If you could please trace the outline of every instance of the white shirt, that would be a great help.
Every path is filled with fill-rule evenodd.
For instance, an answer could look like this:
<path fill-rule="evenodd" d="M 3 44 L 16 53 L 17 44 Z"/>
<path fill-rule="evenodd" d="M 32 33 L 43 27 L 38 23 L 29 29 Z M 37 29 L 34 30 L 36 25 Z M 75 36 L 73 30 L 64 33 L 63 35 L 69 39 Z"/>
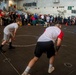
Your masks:
<path fill-rule="evenodd" d="M 28 17 L 27 13 L 26 15 L 25 13 L 25 19 L 29 18 Z"/>
<path fill-rule="evenodd" d="M 13 23 L 8 25 L 4 28 L 4 33 L 6 34 L 10 34 L 12 32 L 16 29 L 18 28 L 18 24 L 17 23 Z"/>
<path fill-rule="evenodd" d="M 41 15 L 41 19 L 44 19 L 44 15 Z"/>
<path fill-rule="evenodd" d="M 46 18 L 47 23 L 48 22 L 50 22 L 50 17 L 48 15 Z"/>
<path fill-rule="evenodd" d="M 55 42 L 57 38 L 61 33 L 61 31 L 58 27 L 54 26 L 49 26 L 51 27 L 46 28 L 45 32 L 39 37 L 38 42 L 41 42 L 52 41 L 55 43 Z M 62 37 L 62 36 L 61 35 L 61 37 Z"/>

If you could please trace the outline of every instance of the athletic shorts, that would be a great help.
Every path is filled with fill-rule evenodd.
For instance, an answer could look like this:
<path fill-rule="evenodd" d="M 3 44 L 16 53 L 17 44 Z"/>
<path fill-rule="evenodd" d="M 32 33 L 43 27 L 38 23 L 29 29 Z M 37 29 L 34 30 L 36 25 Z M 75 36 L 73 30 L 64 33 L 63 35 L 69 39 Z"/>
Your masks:
<path fill-rule="evenodd" d="M 47 54 L 47 58 L 49 58 L 55 55 L 55 52 L 54 43 L 51 41 L 47 42 L 37 42 L 36 47 L 34 53 L 36 57 L 40 58 L 43 53 L 46 53 Z"/>
<path fill-rule="evenodd" d="M 4 35 L 3 40 L 6 40 L 7 41 L 13 36 L 12 33 L 8 34 L 3 33 L 5 34 Z"/>

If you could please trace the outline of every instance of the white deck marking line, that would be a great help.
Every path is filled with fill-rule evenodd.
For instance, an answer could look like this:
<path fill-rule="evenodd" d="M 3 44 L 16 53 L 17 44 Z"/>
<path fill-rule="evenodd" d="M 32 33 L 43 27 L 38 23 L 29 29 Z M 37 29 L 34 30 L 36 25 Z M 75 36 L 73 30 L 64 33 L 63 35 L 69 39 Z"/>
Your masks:
<path fill-rule="evenodd" d="M 67 32 L 71 33 L 76 34 L 75 32 L 71 31 L 64 31 Z"/>
<path fill-rule="evenodd" d="M 26 47 L 35 46 L 37 44 L 32 44 L 30 45 L 14 45 L 12 46 L 19 47 Z"/>
<path fill-rule="evenodd" d="M 66 45 L 62 45 L 60 46 L 67 47 Z"/>
<path fill-rule="evenodd" d="M 14 45 L 12 46 L 19 47 L 26 47 L 35 46 L 36 44 L 35 42 L 35 44 L 23 45 Z M 18 35 L 15 37 L 27 36 L 31 36 L 37 38 L 38 38 L 38 36 L 30 35 Z M 8 46 L 8 43 L 7 44 Z"/>
<path fill-rule="evenodd" d="M 72 73 L 76 71 L 76 69 L 72 70 L 69 74 L 66 75 L 71 75 Z"/>
<path fill-rule="evenodd" d="M 2 56 L 7 60 L 7 61 L 16 72 L 18 75 L 21 75 L 18 71 L 9 60 L 1 51 Z"/>

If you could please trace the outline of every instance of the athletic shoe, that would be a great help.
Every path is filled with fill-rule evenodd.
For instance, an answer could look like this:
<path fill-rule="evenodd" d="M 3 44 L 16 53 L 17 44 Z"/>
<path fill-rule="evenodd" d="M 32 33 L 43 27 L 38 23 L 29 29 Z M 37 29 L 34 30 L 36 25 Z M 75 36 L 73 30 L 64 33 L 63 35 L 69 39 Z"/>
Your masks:
<path fill-rule="evenodd" d="M 9 47 L 9 49 L 16 49 L 14 48 L 16 47 L 13 46 Z"/>
<path fill-rule="evenodd" d="M 52 67 L 48 69 L 48 73 L 52 73 L 55 69 L 56 68 Z"/>
<path fill-rule="evenodd" d="M 7 52 L 3 50 L 0 52 L 4 53 Z"/>
<path fill-rule="evenodd" d="M 3 50 L 0 46 L 0 51 L 2 51 Z"/>
<path fill-rule="evenodd" d="M 4 51 L 1 47 L 0 50 L 3 54 L 4 53 L 7 51 Z"/>
<path fill-rule="evenodd" d="M 26 72 L 24 72 L 20 75 L 31 75 Z"/>
<path fill-rule="evenodd" d="M 5 51 L 4 51 L 0 46 L 0 51 L 3 53 L 7 52 Z"/>

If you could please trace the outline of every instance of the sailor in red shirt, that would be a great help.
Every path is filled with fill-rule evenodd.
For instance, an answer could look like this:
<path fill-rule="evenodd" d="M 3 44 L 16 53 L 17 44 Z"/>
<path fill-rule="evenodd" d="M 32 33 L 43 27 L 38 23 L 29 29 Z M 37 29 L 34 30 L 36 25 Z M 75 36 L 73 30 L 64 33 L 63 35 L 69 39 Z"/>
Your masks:
<path fill-rule="evenodd" d="M 49 58 L 49 64 L 48 73 L 52 73 L 50 72 L 54 71 L 55 67 L 54 69 L 53 65 L 55 57 L 55 56 L 57 53 L 61 45 L 61 44 L 63 37 L 63 33 L 61 29 L 62 25 L 61 27 L 61 24 L 56 24 L 55 26 L 51 26 L 46 28 L 43 34 L 38 38 L 37 43 L 34 54 L 35 55 L 33 59 L 32 58 L 28 65 L 24 71 L 22 75 L 28 75 L 28 74 L 30 70 L 33 66 L 35 63 L 36 61 L 37 63 L 37 61 L 41 56 L 44 52 L 45 53 L 47 54 L 47 58 Z M 56 43 L 56 48 L 54 48 L 54 46 Z"/>

